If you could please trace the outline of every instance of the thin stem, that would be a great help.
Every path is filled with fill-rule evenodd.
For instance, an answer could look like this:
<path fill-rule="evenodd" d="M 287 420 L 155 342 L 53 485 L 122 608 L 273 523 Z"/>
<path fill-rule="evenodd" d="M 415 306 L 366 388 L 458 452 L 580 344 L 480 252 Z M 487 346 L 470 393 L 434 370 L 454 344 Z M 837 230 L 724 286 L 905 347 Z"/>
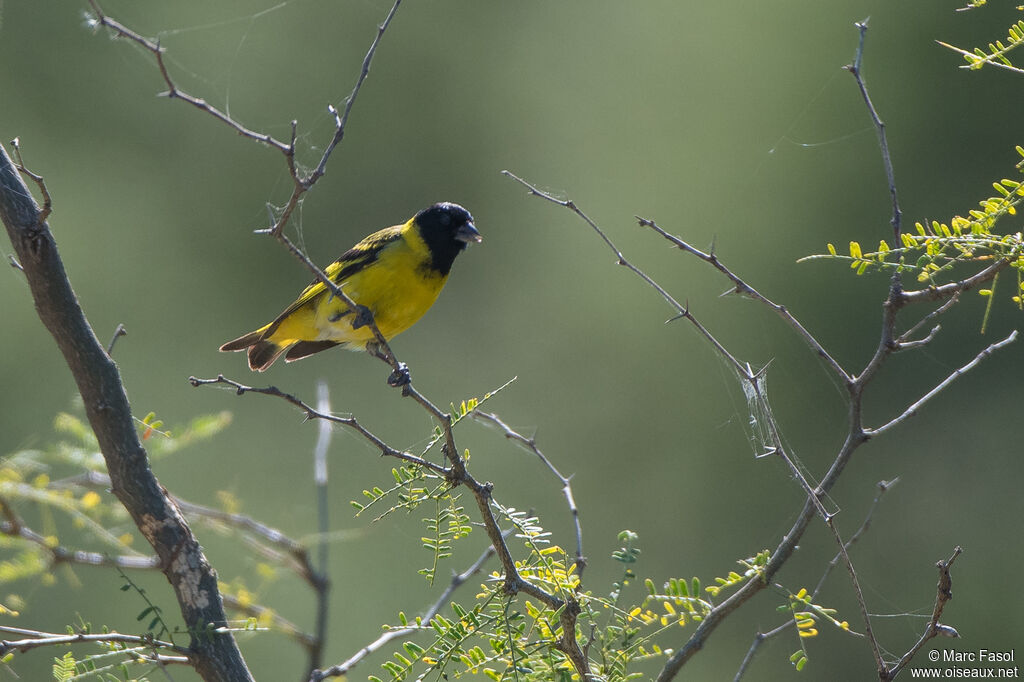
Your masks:
<path fill-rule="evenodd" d="M 957 379 L 977 365 L 996 351 L 1003 348 L 1016 340 L 1018 333 L 1015 329 L 1004 339 L 990 345 L 977 354 L 972 360 L 954 371 L 942 381 L 907 408 L 898 416 L 876 429 L 865 431 L 869 437 L 874 437 L 884 433 L 915 415 L 928 402 Z"/>
<path fill-rule="evenodd" d="M 375 640 L 363 647 L 348 659 L 322 671 L 314 671 L 310 678 L 310 682 L 320 682 L 329 677 L 343 676 L 349 672 L 368 656 L 379 650 L 392 640 L 412 634 L 421 629 L 418 625 L 398 628 L 388 629 Z M 488 560 L 494 556 L 495 550 L 493 546 L 488 546 L 480 556 L 462 573 L 454 574 L 448 586 L 434 603 L 424 611 L 420 618 L 423 623 L 429 623 L 450 600 L 455 591 L 476 574 L 480 572 Z M 511 534 L 510 530 L 504 532 L 504 538 Z"/>
<path fill-rule="evenodd" d="M 329 569 L 329 508 L 327 455 L 331 441 L 332 431 L 329 420 L 321 420 L 319 424 L 318 437 L 314 454 L 314 482 L 317 500 L 318 554 L 318 564 L 319 574 L 325 578 L 319 585 L 316 591 L 317 605 L 314 644 L 310 651 L 309 674 L 322 666 L 323 648 L 326 641 L 329 604 L 329 583 L 326 579 Z M 317 411 L 323 414 L 330 413 L 329 389 L 326 382 L 322 380 L 317 383 Z"/>
<path fill-rule="evenodd" d="M 779 315 L 787 324 L 791 326 L 816 354 L 825 361 L 836 374 L 847 384 L 853 379 L 844 369 L 804 326 L 792 315 L 784 305 L 776 304 L 751 286 L 722 263 L 714 252 L 705 252 L 661 228 L 655 221 L 636 216 L 640 225 L 651 228 L 678 248 L 695 256 L 711 265 L 734 283 L 734 292 L 754 299 L 767 306 Z"/>
<path fill-rule="evenodd" d="M 444 477 L 450 476 L 450 470 L 406 451 L 400 451 L 391 447 L 378 437 L 361 425 L 355 417 L 346 417 L 320 412 L 300 399 L 273 386 L 262 388 L 248 386 L 220 375 L 213 379 L 202 379 L 192 376 L 188 380 L 193 387 L 217 384 L 225 384 L 234 388 L 237 394 L 254 393 L 278 397 L 303 410 L 307 419 L 320 419 L 340 424 L 352 429 L 381 451 L 383 455 L 397 458 L 424 467 Z"/>
<path fill-rule="evenodd" d="M 949 559 L 937 561 L 936 566 L 939 572 L 939 578 L 936 588 L 936 599 L 932 615 L 924 632 L 916 643 L 892 666 L 886 670 L 880 677 L 881 682 L 888 682 L 894 679 L 899 673 L 925 645 L 931 639 L 938 636 L 957 638 L 959 634 L 956 630 L 939 622 L 943 611 L 946 605 L 952 598 L 952 579 L 949 569 L 963 550 L 957 545 Z"/>
<path fill-rule="evenodd" d="M 587 562 L 583 550 L 583 535 L 579 511 L 575 501 L 571 486 L 571 477 L 564 476 L 543 453 L 538 447 L 534 437 L 527 437 L 515 431 L 504 422 L 495 414 L 478 411 L 473 412 L 473 419 L 495 425 L 502 430 L 506 438 L 522 445 L 534 454 L 562 484 L 562 491 L 573 520 L 575 529 L 577 548 L 575 560 L 577 575 L 581 577 Z"/>
<path fill-rule="evenodd" d="M 0 641 L 0 657 L 14 650 L 23 653 L 36 648 L 48 646 L 64 646 L 77 643 L 121 643 L 143 645 L 154 650 L 161 649 L 172 651 L 182 656 L 173 658 L 161 657 L 166 662 L 190 664 L 191 650 L 187 647 L 179 646 L 169 642 L 155 639 L 146 635 L 129 635 L 113 632 L 98 634 L 87 633 L 69 634 L 59 634 L 0 625 L 0 632 L 23 635 L 25 639 Z"/>
<path fill-rule="evenodd" d="M 859 42 L 853 63 L 845 67 L 854 77 L 876 129 L 886 175 L 892 206 L 892 213 L 891 224 L 893 231 L 894 243 L 898 245 L 900 241 L 902 212 L 899 204 L 894 176 L 894 172 L 884 123 L 881 119 L 871 100 L 866 84 L 863 78 L 862 67 L 866 35 L 868 28 L 868 19 L 854 23 L 859 32 Z"/>

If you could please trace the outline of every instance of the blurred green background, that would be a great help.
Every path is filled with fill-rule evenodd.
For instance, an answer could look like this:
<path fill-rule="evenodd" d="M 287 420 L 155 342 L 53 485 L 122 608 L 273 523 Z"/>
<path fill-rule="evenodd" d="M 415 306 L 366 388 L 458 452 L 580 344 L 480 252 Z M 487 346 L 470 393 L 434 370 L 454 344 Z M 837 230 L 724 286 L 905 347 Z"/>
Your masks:
<path fill-rule="evenodd" d="M 855 22 L 871 15 L 864 72 L 887 129 L 906 223 L 967 212 L 1019 161 L 1024 78 L 1003 72 L 967 73 L 936 38 L 969 48 L 1001 37 L 1020 13 L 1008 8 L 956 13 L 962 2 L 483 2 L 406 0 L 384 38 L 341 145 L 289 231 L 318 263 L 328 262 L 364 235 L 442 199 L 471 209 L 485 240 L 461 257 L 437 306 L 393 345 L 422 391 L 441 405 L 480 395 L 518 376 L 488 407 L 537 443 L 572 481 L 584 524 L 588 588 L 606 594 L 621 568 L 609 558 L 623 527 L 640 533 L 640 577 L 714 577 L 781 538 L 804 502 L 799 486 L 773 459 L 755 460 L 745 435 L 746 407 L 732 374 L 686 323 L 663 324 L 673 311 L 614 260 L 595 234 L 568 211 L 526 195 L 502 168 L 580 204 L 628 256 L 692 309 L 737 357 L 769 369 L 775 414 L 792 448 L 816 477 L 825 472 L 844 433 L 845 397 L 826 369 L 774 315 L 745 299 L 718 297 L 728 282 L 634 223 L 637 213 L 717 255 L 763 293 L 789 307 L 850 371 L 858 371 L 876 347 L 885 276 L 854 277 L 842 263 L 795 260 L 856 239 L 870 248 L 889 234 L 890 205 L 874 130 L 846 65 L 857 47 Z M 310 278 L 280 246 L 251 232 L 266 223 L 265 203 L 283 204 L 291 186 L 283 158 L 182 103 L 157 96 L 164 88 L 150 55 L 87 27 L 85 2 L 33 3 L 4 2 L 0 16 L 0 139 L 19 137 L 26 163 L 45 177 L 55 204 L 50 222 L 76 291 L 101 340 L 126 325 L 115 352 L 137 416 L 153 411 L 173 429 L 196 415 L 231 410 L 234 423 L 215 439 L 154 464 L 162 484 L 187 500 L 216 505 L 221 490 L 242 500 L 242 510 L 301 539 L 315 532 L 311 453 L 317 430 L 282 401 L 188 385 L 189 374 L 275 385 L 313 400 L 317 378 L 328 381 L 334 410 L 351 413 L 397 448 L 421 447 L 433 428 L 422 410 L 384 385 L 385 367 L 363 355 L 333 351 L 253 377 L 240 354 L 220 355 L 218 345 L 274 317 Z M 859 525 L 881 479 L 900 478 L 852 554 L 872 612 L 903 615 L 874 622 L 889 655 L 899 655 L 915 641 L 935 600 L 936 561 L 963 545 L 945 618 L 964 638 L 939 647 L 1009 649 L 1024 643 L 1016 567 L 1022 564 L 1018 385 L 1024 349 L 1018 342 L 957 382 L 904 427 L 860 450 L 833 493 L 846 536 Z M 301 164 L 314 165 L 333 130 L 325 105 L 344 103 L 388 0 L 164 3 L 106 0 L 105 11 L 163 45 L 176 83 L 252 127 L 284 139 L 297 119 Z M 414 569 L 426 563 L 419 513 L 371 525 L 348 506 L 364 488 L 389 481 L 391 465 L 359 438 L 338 430 L 331 449 L 333 595 L 327 662 L 338 662 L 374 637 L 401 609 L 416 614 L 444 585 L 427 588 Z M 23 277 L 6 267 L 0 280 L 1 454 L 52 442 L 54 414 L 73 408 L 74 386 L 62 359 L 36 317 Z M 943 320 L 944 332 L 929 348 L 894 357 L 869 392 L 867 423 L 877 427 L 1019 322 L 1006 277 L 986 335 L 979 334 L 984 304 L 973 294 Z M 570 520 L 556 483 L 535 460 L 483 425 L 467 423 L 457 434 L 479 478 L 493 481 L 502 504 L 537 511 L 563 547 L 573 547 Z M 28 602 L 12 625 L 60 630 L 77 616 L 130 633 L 141 604 L 110 570 L 60 569 L 56 586 L 12 585 Z M 787 661 L 798 645 L 792 633 L 766 644 L 745 680 L 859 680 L 875 678 L 868 644 L 824 628 L 808 645 L 812 663 L 798 676 Z M 685 670 L 686 679 L 731 680 L 755 633 L 781 623 L 777 598 L 764 593 L 727 621 Z M 283 635 L 243 636 L 242 647 L 258 680 L 297 680 L 305 654 Z M 815 585 L 835 546 L 817 522 L 778 579 L 789 588 Z M 305 585 L 287 575 L 256 596 L 294 622 L 311 627 L 313 600 Z M 253 576 L 257 560 L 234 539 L 200 528 L 201 539 L 222 578 Z M 819 599 L 862 630 L 846 575 L 837 569 Z M 0 670 L 2 679 L 47 680 L 53 651 L 39 650 Z M 177 607 L 160 575 L 137 577 L 172 617 Z M 462 545 L 449 566 L 461 570 L 483 546 L 479 536 Z M 379 657 L 351 677 L 379 674 Z M 662 644 L 681 645 L 687 630 Z"/>

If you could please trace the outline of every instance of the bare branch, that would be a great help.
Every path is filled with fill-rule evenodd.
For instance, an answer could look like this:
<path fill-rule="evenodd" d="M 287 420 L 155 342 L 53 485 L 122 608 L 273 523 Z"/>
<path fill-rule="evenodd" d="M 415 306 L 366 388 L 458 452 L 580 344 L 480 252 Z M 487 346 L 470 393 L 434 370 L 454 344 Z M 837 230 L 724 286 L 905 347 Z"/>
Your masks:
<path fill-rule="evenodd" d="M 944 285 L 913 291 L 905 291 L 900 293 L 896 303 L 900 308 L 913 303 L 935 301 L 943 301 L 957 297 L 962 294 L 990 281 L 1001 271 L 1012 263 L 1012 259 L 1006 258 L 1001 258 L 982 270 L 966 279 L 955 282 L 951 282 Z"/>
<path fill-rule="evenodd" d="M 113 566 L 129 569 L 146 569 L 150 570 L 160 568 L 160 562 L 158 556 L 132 555 L 114 555 L 69 549 L 60 545 L 54 545 L 47 538 L 25 525 L 21 518 L 16 514 L 6 499 L 0 497 L 0 511 L 6 520 L 0 523 L 0 533 L 14 537 L 19 537 L 39 546 L 49 554 L 54 564 L 64 563 L 97 566 Z"/>
<path fill-rule="evenodd" d="M 0 641 L 0 657 L 12 651 L 24 653 L 33 649 L 48 646 L 63 646 L 79 643 L 116 643 L 140 645 L 152 651 L 151 655 L 141 656 L 147 660 L 174 663 L 190 664 L 193 653 L 189 648 L 180 646 L 145 635 L 127 635 L 114 632 L 98 634 L 87 633 L 67 634 L 58 634 L 5 626 L 0 626 L 0 632 L 25 635 L 25 639 Z M 181 655 L 173 657 L 158 655 L 157 650 L 168 650 Z"/>
<path fill-rule="evenodd" d="M 706 253 L 660 227 L 655 221 L 636 216 L 640 225 L 651 228 L 678 248 L 687 252 L 708 263 L 732 281 L 735 287 L 733 293 L 747 296 L 764 304 L 774 311 L 797 332 L 817 355 L 824 360 L 845 383 L 849 384 L 852 378 L 805 327 L 792 315 L 784 305 L 777 304 L 764 296 L 724 265 L 718 258 L 714 252 Z"/>
<path fill-rule="evenodd" d="M 402 0 L 396 0 L 383 23 L 378 26 L 377 34 L 364 58 L 361 70 L 356 83 L 346 101 L 343 113 L 339 117 L 337 109 L 333 106 L 329 106 L 329 110 L 335 119 L 335 135 L 327 146 L 318 165 L 304 182 L 310 186 L 314 183 L 324 174 L 327 162 L 335 146 L 341 142 L 353 106 L 361 88 L 369 72 L 372 60 L 384 34 L 394 17 Z"/>
<path fill-rule="evenodd" d="M 421 629 L 418 625 L 398 628 L 388 629 L 374 641 L 361 648 L 358 652 L 343 662 L 324 670 L 313 672 L 309 682 L 320 682 L 327 678 L 345 675 L 349 672 L 368 656 L 379 650 L 389 642 L 395 639 L 413 634 Z M 488 546 L 472 565 L 461 573 L 453 575 L 449 585 L 440 596 L 421 616 L 421 621 L 427 623 L 448 603 L 456 590 L 468 580 L 481 571 L 486 562 L 495 554 L 494 546 Z M 506 538 L 513 531 L 509 530 L 502 535 Z"/>
<path fill-rule="evenodd" d="M 521 444 L 537 456 L 540 460 L 562 484 L 562 491 L 573 519 L 576 535 L 577 548 L 575 560 L 577 576 L 581 576 L 586 566 L 587 561 L 583 551 L 583 535 L 579 512 L 571 487 L 571 477 L 564 476 L 540 450 L 537 445 L 534 437 L 526 437 L 514 430 L 494 414 L 477 411 L 472 414 L 474 419 L 495 425 L 502 430 L 506 438 Z"/>
<path fill-rule="evenodd" d="M 161 568 L 175 592 L 186 627 L 191 633 L 205 632 L 210 624 L 217 628 L 226 622 L 216 577 L 187 522 L 154 476 L 134 423 L 122 380 L 117 368 L 91 328 L 70 285 L 54 238 L 5 149 L 0 145 L 0 215 L 25 274 L 40 319 L 56 341 L 75 380 L 89 421 L 111 476 L 112 489 L 159 558 Z M 194 668 L 207 682 L 252 680 L 232 634 L 225 632 L 213 637 L 191 637 Z"/>
<path fill-rule="evenodd" d="M 885 664 L 880 646 L 875 635 L 866 603 L 857 573 L 847 550 L 847 543 L 844 543 L 836 527 L 834 518 L 830 517 L 825 521 L 839 546 L 839 552 L 847 569 L 865 628 L 865 636 L 871 645 L 877 668 L 881 673 L 885 668 Z"/>
<path fill-rule="evenodd" d="M 328 480 L 328 463 L 327 456 L 333 432 L 329 420 L 320 420 L 319 425 L 318 437 L 314 453 L 314 483 L 317 501 L 318 555 L 319 574 L 323 579 L 315 585 L 317 606 L 314 633 L 314 643 L 310 650 L 308 675 L 322 666 L 323 650 L 327 635 L 330 584 L 326 577 L 329 570 L 328 554 L 329 550 L 328 534 L 330 526 Z M 322 380 L 317 383 L 317 411 L 321 413 L 331 413 L 328 384 Z"/>
<path fill-rule="evenodd" d="M 937 594 L 932 616 L 924 632 L 914 646 L 909 650 L 891 667 L 884 671 L 880 678 L 882 682 L 892 681 L 899 673 L 913 658 L 929 640 L 937 636 L 960 637 L 955 629 L 938 623 L 946 605 L 952 598 L 952 583 L 950 568 L 962 551 L 961 547 L 957 546 L 948 560 L 939 560 L 935 565 L 939 571 L 939 579 L 936 589 Z"/>
<path fill-rule="evenodd" d="M 10 141 L 16 162 L 15 167 L 24 175 L 30 178 L 37 186 L 43 199 L 44 203 L 37 219 L 39 225 L 45 223 L 51 213 L 52 207 L 52 200 L 42 176 L 31 171 L 25 167 L 22 158 L 20 148 L 20 141 L 17 137 Z M 12 257 L 12 262 L 18 269 L 22 269 Z"/>
<path fill-rule="evenodd" d="M 385 455 L 404 460 L 423 467 L 443 476 L 450 476 L 450 471 L 444 467 L 407 452 L 394 449 L 364 427 L 353 417 L 344 417 L 332 414 L 322 413 L 293 395 L 282 391 L 273 385 L 263 388 L 247 386 L 218 374 L 215 379 L 204 379 L 189 377 L 188 381 L 195 387 L 216 384 L 225 384 L 234 388 L 238 396 L 249 392 L 278 397 L 301 409 L 305 413 L 306 419 L 319 419 L 341 424 L 356 431 L 377 448 Z"/>
<path fill-rule="evenodd" d="M 225 607 L 239 613 L 255 619 L 260 622 L 269 621 L 270 629 L 281 632 L 295 640 L 308 651 L 312 651 L 317 645 L 316 637 L 304 631 L 294 623 L 280 615 L 276 610 L 259 604 L 248 602 L 244 603 L 230 593 L 225 593 L 223 596 Z"/>
<path fill-rule="evenodd" d="M 209 104 L 203 99 L 193 96 L 177 87 L 167 69 L 163 57 L 164 50 L 158 42 L 144 37 L 115 19 L 106 15 L 100 7 L 97 0 L 88 0 L 93 10 L 95 25 L 105 27 L 113 31 L 116 37 L 128 39 L 153 54 L 162 77 L 168 89 L 164 95 L 172 99 L 179 99 L 212 116 L 230 127 L 240 135 L 275 148 L 287 154 L 294 151 L 293 147 L 277 140 L 270 135 L 253 131 L 236 121 L 232 117 Z"/>
<path fill-rule="evenodd" d="M 794 619 L 789 619 L 769 631 L 756 633 L 750 647 L 734 677 L 734 682 L 739 682 L 745 674 L 758 650 L 764 642 L 777 636 L 793 627 L 795 623 Z M 900 480 L 896 478 L 889 481 L 881 480 L 876 485 L 877 492 L 863 520 L 861 525 L 845 544 L 847 551 L 869 529 L 876 509 L 883 495 Z M 842 554 L 837 552 L 826 568 L 810 596 L 812 602 L 817 597 L 830 573 L 838 564 L 842 558 Z"/>
<path fill-rule="evenodd" d="M 898 199 L 893 167 L 884 124 L 873 104 L 868 92 L 866 84 L 863 78 L 862 67 L 866 34 L 868 29 L 868 19 L 855 23 L 860 35 L 859 43 L 853 62 L 845 67 L 854 77 L 876 129 L 890 194 L 892 206 L 892 214 L 891 223 L 895 244 L 900 244 L 901 224 L 901 218 L 902 214 Z M 894 282 L 899 283 L 898 270 L 894 275 Z"/>
<path fill-rule="evenodd" d="M 530 194 L 568 209 L 585 221 L 616 255 L 616 264 L 627 268 L 639 277 L 656 291 L 678 314 L 668 321 L 682 318 L 688 320 L 715 348 L 739 373 L 747 373 L 747 367 L 733 356 L 689 311 L 687 307 L 680 303 L 660 285 L 648 275 L 625 259 L 624 255 L 599 226 L 588 216 L 580 210 L 572 200 L 563 200 L 543 191 L 507 170 L 503 170 L 502 174 L 514 180 L 527 188 Z"/>
<path fill-rule="evenodd" d="M 975 356 L 970 362 L 955 370 L 941 382 L 911 405 L 902 414 L 874 430 L 866 430 L 866 434 L 870 437 L 875 437 L 889 430 L 913 416 L 929 401 L 965 373 L 972 369 L 989 356 L 1013 342 L 1019 333 L 1015 330 L 1004 339 L 988 346 Z"/>

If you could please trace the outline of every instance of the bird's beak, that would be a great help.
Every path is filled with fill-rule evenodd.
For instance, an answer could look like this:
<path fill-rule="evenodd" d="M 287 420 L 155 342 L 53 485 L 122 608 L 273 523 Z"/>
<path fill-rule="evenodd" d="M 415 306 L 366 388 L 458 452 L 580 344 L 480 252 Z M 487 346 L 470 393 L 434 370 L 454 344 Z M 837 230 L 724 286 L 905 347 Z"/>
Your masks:
<path fill-rule="evenodd" d="M 458 228 L 455 234 L 455 239 L 466 243 L 473 242 L 481 242 L 482 238 L 472 222 L 466 222 Z"/>

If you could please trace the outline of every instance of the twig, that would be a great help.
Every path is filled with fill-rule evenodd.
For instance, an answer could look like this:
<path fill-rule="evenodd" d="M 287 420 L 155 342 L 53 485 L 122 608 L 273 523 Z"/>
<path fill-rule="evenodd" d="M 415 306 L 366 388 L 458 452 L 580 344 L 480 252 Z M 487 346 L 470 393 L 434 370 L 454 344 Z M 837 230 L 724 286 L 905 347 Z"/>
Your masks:
<path fill-rule="evenodd" d="M 249 532 L 277 547 L 295 561 L 293 567 L 297 575 L 309 583 L 314 589 L 327 580 L 326 576 L 317 571 L 310 560 L 307 547 L 279 530 L 263 523 L 247 515 L 225 511 L 174 497 L 175 501 L 185 514 L 215 521 Z"/>
<path fill-rule="evenodd" d="M 1018 333 L 1015 329 L 1004 339 L 990 345 L 977 354 L 970 362 L 955 370 L 941 382 L 911 405 L 898 416 L 885 424 L 875 429 L 868 429 L 865 433 L 870 437 L 876 437 L 913 416 L 929 401 L 965 373 L 971 370 L 987 357 L 1016 340 Z"/>
<path fill-rule="evenodd" d="M 853 63 L 845 67 L 854 77 L 876 129 L 886 175 L 892 206 L 892 213 L 891 224 L 893 231 L 894 243 L 898 245 L 900 241 L 902 213 L 899 204 L 894 176 L 894 171 L 886 135 L 885 126 L 871 100 L 862 73 L 862 67 L 866 34 L 868 29 L 868 20 L 854 23 L 859 32 L 860 39 Z M 898 280 L 898 269 L 894 276 Z"/>
<path fill-rule="evenodd" d="M 1000 258 L 984 269 L 966 279 L 920 290 L 901 292 L 896 302 L 897 307 L 902 307 L 913 303 L 935 301 L 944 301 L 958 296 L 992 280 L 999 272 L 1007 267 L 1014 261 L 1010 258 Z"/>
<path fill-rule="evenodd" d="M 570 200 L 563 200 L 538 188 L 506 169 L 500 172 L 526 187 L 530 194 L 570 210 L 587 223 L 616 256 L 616 264 L 627 268 L 639 277 L 656 291 L 678 314 L 668 321 L 682 318 L 688 320 L 739 373 L 748 374 L 746 365 L 735 358 L 690 312 L 687 307 L 680 303 L 659 284 L 635 265 L 626 260 L 623 254 L 599 226 Z"/>
<path fill-rule="evenodd" d="M 254 542 L 256 549 L 263 555 L 284 563 L 286 558 L 291 560 L 289 565 L 299 577 L 308 582 L 314 587 L 325 579 L 312 564 L 307 547 L 303 543 L 293 539 L 281 531 L 244 514 L 229 512 L 189 501 L 173 495 L 170 497 L 183 513 L 197 519 L 217 522 L 252 534 L 276 549 Z M 96 489 L 108 489 L 111 484 L 109 476 L 105 473 L 94 471 L 87 471 L 78 475 L 52 482 L 50 486 L 56 488 L 66 488 L 72 486 L 78 486 Z"/>
<path fill-rule="evenodd" d="M 16 137 L 10 141 L 16 161 L 15 166 L 19 172 L 28 177 L 37 185 L 44 202 L 37 219 L 37 223 L 40 227 L 45 223 L 52 211 L 52 200 L 42 176 L 35 173 L 26 168 L 23 162 L 20 147 L 20 139 Z M 19 269 L 23 269 L 12 256 L 11 258 L 14 265 Z"/>
<path fill-rule="evenodd" d="M 828 518 L 826 523 L 838 545 L 843 562 L 847 569 L 856 600 L 864 623 L 865 635 L 871 646 L 877 668 L 881 672 L 885 667 L 881 648 L 875 636 L 870 616 L 857 573 L 847 550 L 847 545 L 842 539 L 835 524 L 834 518 Z"/>
<path fill-rule="evenodd" d="M 635 215 L 641 226 L 649 227 L 680 249 L 685 251 L 708 263 L 733 282 L 735 289 L 731 292 L 750 297 L 769 307 L 794 329 L 797 333 L 819 357 L 823 359 L 846 384 L 853 379 L 820 343 L 788 310 L 784 305 L 777 304 L 764 296 L 723 264 L 714 252 L 705 252 L 663 229 L 654 221 Z"/>
<path fill-rule="evenodd" d="M 982 63 L 1001 68 L 1019 74 L 1024 74 L 1024 69 L 1006 63 L 1002 61 L 995 55 L 990 55 L 983 57 L 971 52 L 944 42 L 936 39 L 937 44 L 959 53 L 972 59 L 972 63 L 959 65 L 960 69 L 969 69 L 976 68 L 974 65 L 978 63 Z M 956 11 L 963 11 L 964 7 Z"/>
<path fill-rule="evenodd" d="M 169 657 L 161 656 L 160 661 L 172 663 L 191 663 L 192 651 L 187 647 L 180 646 L 144 635 L 129 635 L 113 632 L 98 634 L 87 633 L 69 634 L 58 634 L 5 626 L 0 626 L 0 632 L 25 635 L 25 639 L 0 641 L 0 657 L 14 650 L 22 653 L 41 647 L 93 642 L 94 643 L 120 643 L 140 645 L 155 649 L 163 649 L 177 653 L 180 657 Z"/>
<path fill-rule="evenodd" d="M 102 553 L 68 549 L 60 545 L 55 545 L 47 538 L 26 526 L 5 498 L 0 498 L 0 511 L 6 520 L 0 522 L 0 533 L 14 537 L 19 537 L 39 546 L 49 554 L 54 565 L 63 563 L 148 570 L 161 568 L 158 556 L 132 555 L 111 555 Z"/>
<path fill-rule="evenodd" d="M 317 603 L 316 620 L 314 628 L 314 645 L 311 647 L 308 674 L 322 666 L 323 650 L 327 634 L 329 582 L 326 578 L 329 568 L 328 554 L 329 550 L 328 534 L 329 530 L 328 486 L 328 472 L 327 455 L 331 441 L 332 431 L 329 421 L 321 420 L 319 424 L 318 437 L 314 453 L 314 483 L 317 501 L 318 553 L 318 564 L 319 572 L 325 579 L 317 585 L 316 594 Z M 330 413 L 329 390 L 326 381 L 320 380 L 317 384 L 317 410 L 321 413 Z"/>
<path fill-rule="evenodd" d="M 537 456 L 540 460 L 562 484 L 562 491 L 573 519 L 575 529 L 577 548 L 575 562 L 577 575 L 581 577 L 586 565 L 587 561 L 583 551 L 583 535 L 579 511 L 575 501 L 571 486 L 571 477 L 564 476 L 542 452 L 538 447 L 534 437 L 527 437 L 515 431 L 504 422 L 495 414 L 478 411 L 473 412 L 473 419 L 492 424 L 502 430 L 506 438 L 521 444 Z"/>
<path fill-rule="evenodd" d="M 107 354 L 112 356 L 113 349 L 116 343 L 119 338 L 127 335 L 127 332 L 123 324 L 119 323 L 116 328 L 110 341 L 107 347 Z"/>
<path fill-rule="evenodd" d="M 249 392 L 281 398 L 302 410 L 307 419 L 320 419 L 344 425 L 356 431 L 377 448 L 384 455 L 398 458 L 426 468 L 442 476 L 450 476 L 450 470 L 444 467 L 407 452 L 394 449 L 364 427 L 353 417 L 344 417 L 332 414 L 322 413 L 293 395 L 284 392 L 274 386 L 263 388 L 247 386 L 218 374 L 215 379 L 202 379 L 192 376 L 187 380 L 195 387 L 214 384 L 225 384 L 234 388 L 238 396 Z"/>
<path fill-rule="evenodd" d="M 900 481 L 898 477 L 889 481 L 883 480 L 876 484 L 877 491 L 861 525 L 844 545 L 847 550 L 869 529 L 876 509 L 883 495 Z M 820 592 L 828 576 L 841 559 L 841 554 L 837 553 L 829 563 L 811 594 L 813 600 Z"/>
<path fill-rule="evenodd" d="M 532 195 L 569 209 L 586 222 L 616 255 L 616 263 L 629 269 L 662 296 L 678 313 L 672 320 L 683 318 L 692 324 L 705 339 L 709 341 L 722 357 L 733 366 L 744 385 L 744 394 L 752 392 L 756 399 L 764 405 L 768 404 L 763 381 L 764 370 L 754 371 L 748 363 L 741 362 L 730 353 L 708 329 L 704 327 L 688 308 L 682 305 L 659 284 L 639 268 L 628 261 L 623 254 L 596 222 L 587 215 L 571 200 L 562 200 L 540 189 L 506 170 L 501 173 L 525 186 Z M 820 500 L 817 493 L 793 458 L 787 451 L 773 419 L 768 419 L 766 425 L 771 435 L 771 447 L 769 453 L 780 457 L 803 487 L 823 518 L 827 521 L 832 517 Z"/>
<path fill-rule="evenodd" d="M 287 155 L 293 147 L 277 140 L 270 135 L 253 131 L 236 121 L 229 115 L 212 106 L 204 100 L 179 89 L 170 76 L 163 58 L 164 49 L 157 41 L 148 39 L 116 20 L 106 15 L 100 7 L 97 0 L 88 0 L 94 14 L 93 25 L 105 27 L 113 31 L 116 37 L 124 37 L 154 55 L 161 76 L 168 88 L 164 95 L 172 99 L 179 99 L 208 114 L 232 128 L 240 135 L 275 148 Z"/>
<path fill-rule="evenodd" d="M 383 23 L 379 24 L 377 33 L 363 60 L 361 70 L 354 87 L 346 101 L 343 113 L 339 117 L 337 109 L 333 106 L 329 106 L 329 110 L 335 119 L 335 135 L 327 146 L 318 165 L 305 181 L 310 187 L 318 178 L 324 174 L 327 162 L 335 146 L 341 142 L 353 106 L 361 88 L 369 73 L 372 60 L 384 34 L 394 17 L 402 0 L 396 0 Z"/>
<path fill-rule="evenodd" d="M 739 682 L 747 671 L 760 647 L 764 642 L 777 636 L 795 626 L 795 621 L 791 618 L 778 626 L 766 632 L 757 632 L 734 678 L 734 682 Z M 883 495 L 900 480 L 896 478 L 889 481 L 881 480 L 876 485 L 877 491 L 861 525 L 845 544 L 847 551 L 869 529 L 876 509 Z M 837 552 L 826 568 L 810 596 L 812 601 L 817 597 L 830 573 L 838 564 L 842 558 L 842 554 Z"/>
<path fill-rule="evenodd" d="M 914 340 L 910 338 L 920 329 L 930 321 L 951 309 L 960 299 L 960 292 L 958 291 L 939 307 L 926 315 L 914 325 L 901 334 L 896 340 L 897 345 L 899 350 L 904 350 L 925 345 L 933 339 L 940 329 L 940 325 L 934 326 L 924 339 Z"/>
<path fill-rule="evenodd" d="M 368 656 L 379 650 L 389 642 L 397 638 L 412 634 L 421 629 L 418 625 L 392 629 L 388 629 L 375 640 L 361 648 L 358 652 L 346 660 L 327 669 L 313 672 L 310 677 L 310 682 L 320 682 L 329 677 L 335 677 L 347 674 Z M 439 597 L 421 616 L 420 620 L 425 623 L 430 621 L 449 601 L 453 593 L 469 579 L 481 571 L 485 563 L 495 554 L 494 546 L 488 546 L 472 565 L 461 573 L 453 575 L 451 581 L 448 586 Z M 509 530 L 504 532 L 503 536 L 507 537 L 513 531 Z"/>
<path fill-rule="evenodd" d="M 146 452 L 137 433 L 121 375 L 92 330 L 71 287 L 54 238 L 46 223 L 39 221 L 40 211 L 5 150 L 0 146 L 0 216 L 24 271 L 37 313 L 61 351 L 78 388 L 86 414 L 111 475 L 112 489 L 159 557 L 161 569 L 177 597 L 185 627 L 195 634 L 209 623 L 220 624 L 225 620 L 216 578 L 194 534 L 152 472 Z M 252 678 L 230 632 L 208 638 L 192 637 L 192 661 L 197 672 L 206 680 L 248 680 Z"/>
<path fill-rule="evenodd" d="M 271 628 L 293 638 L 308 651 L 312 651 L 317 644 L 315 636 L 302 630 L 294 623 L 280 615 L 277 611 L 259 604 L 241 601 L 232 594 L 225 592 L 223 596 L 225 607 L 237 612 L 256 619 L 261 622 L 268 620 Z"/>
<path fill-rule="evenodd" d="M 880 677 L 881 682 L 888 682 L 894 679 L 899 673 L 913 658 L 929 640 L 937 636 L 960 637 L 955 629 L 938 623 L 946 605 L 952 598 L 952 583 L 950 568 L 962 551 L 961 547 L 957 546 L 948 560 L 939 560 L 936 565 L 939 572 L 939 578 L 936 589 L 937 594 L 932 616 L 924 632 L 916 643 L 892 666 L 886 670 Z"/>

